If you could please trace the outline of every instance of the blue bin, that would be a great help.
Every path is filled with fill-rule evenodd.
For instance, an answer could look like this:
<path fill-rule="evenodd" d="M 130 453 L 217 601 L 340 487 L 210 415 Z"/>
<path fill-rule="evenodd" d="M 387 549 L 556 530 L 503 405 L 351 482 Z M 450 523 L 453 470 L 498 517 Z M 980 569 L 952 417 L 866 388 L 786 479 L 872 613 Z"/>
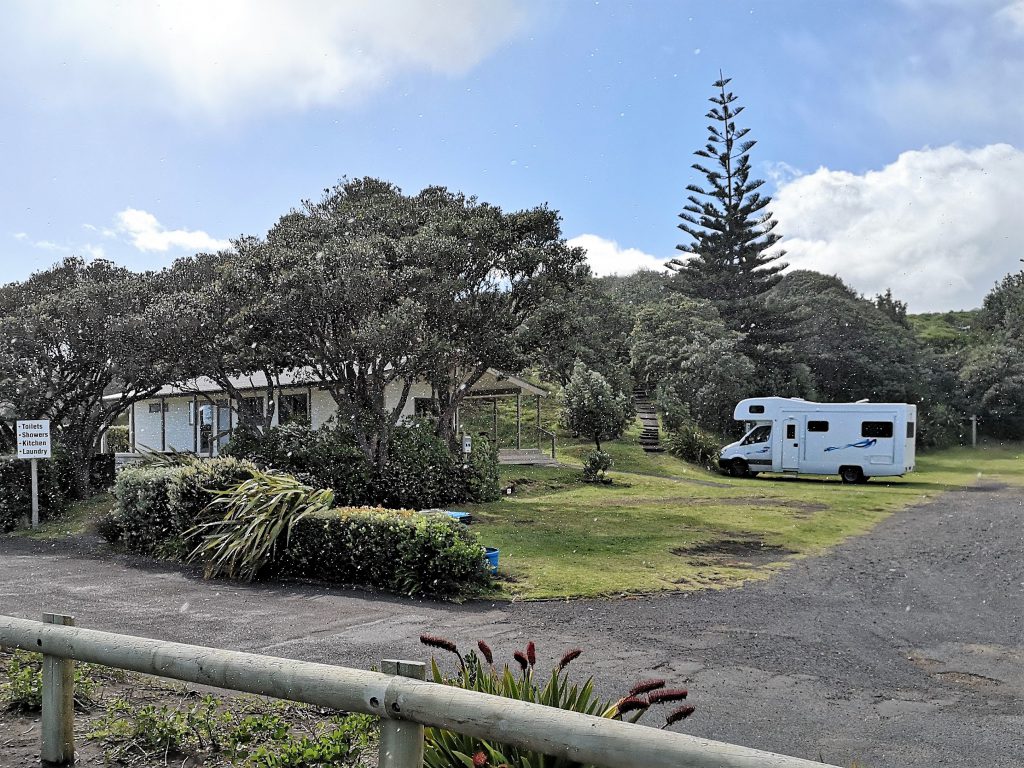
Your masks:
<path fill-rule="evenodd" d="M 499 553 L 499 549 L 492 547 L 484 547 L 485 552 L 485 556 L 488 562 L 489 569 L 492 575 L 496 574 L 498 570 Z"/>

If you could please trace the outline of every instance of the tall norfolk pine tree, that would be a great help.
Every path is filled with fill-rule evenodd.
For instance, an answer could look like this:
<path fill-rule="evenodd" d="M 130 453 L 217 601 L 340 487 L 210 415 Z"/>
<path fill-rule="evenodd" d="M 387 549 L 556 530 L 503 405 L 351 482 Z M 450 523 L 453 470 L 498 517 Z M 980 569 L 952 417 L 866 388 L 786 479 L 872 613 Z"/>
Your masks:
<path fill-rule="evenodd" d="M 748 333 L 759 325 L 757 317 L 763 306 L 763 296 L 782 278 L 778 273 L 787 266 L 778 260 L 784 253 L 766 253 L 781 237 L 773 231 L 777 223 L 765 209 L 772 199 L 757 192 L 764 182 L 750 179 L 749 151 L 757 142 L 746 138 L 749 128 L 737 128 L 735 119 L 745 107 L 734 107 L 735 95 L 725 89 L 731 79 L 721 78 L 713 84 L 719 92 L 709 99 L 714 106 L 705 116 L 710 119 L 708 143 L 694 154 L 703 159 L 691 166 L 706 178 L 707 186 L 688 185 L 689 196 L 678 226 L 692 238 L 692 242 L 676 247 L 690 257 L 673 259 L 668 264 L 679 276 L 681 290 L 691 296 L 712 301 L 730 328 Z"/>

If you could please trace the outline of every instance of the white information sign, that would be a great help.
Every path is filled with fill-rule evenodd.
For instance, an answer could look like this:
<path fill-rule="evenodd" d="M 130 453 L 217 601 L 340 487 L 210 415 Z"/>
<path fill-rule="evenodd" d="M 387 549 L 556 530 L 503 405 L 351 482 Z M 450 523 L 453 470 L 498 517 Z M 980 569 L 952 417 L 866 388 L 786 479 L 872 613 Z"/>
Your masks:
<path fill-rule="evenodd" d="M 50 420 L 17 420 L 16 425 L 17 457 L 23 459 L 46 459 L 51 458 Z"/>
<path fill-rule="evenodd" d="M 462 450 L 464 454 L 470 454 L 472 451 L 472 437 L 466 433 L 462 438 Z"/>

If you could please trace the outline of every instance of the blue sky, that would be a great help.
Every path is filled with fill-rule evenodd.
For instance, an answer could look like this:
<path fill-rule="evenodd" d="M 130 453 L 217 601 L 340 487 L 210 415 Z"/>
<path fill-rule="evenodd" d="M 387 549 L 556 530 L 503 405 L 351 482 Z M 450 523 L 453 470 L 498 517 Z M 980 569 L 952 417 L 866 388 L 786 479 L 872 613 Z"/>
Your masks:
<path fill-rule="evenodd" d="M 689 167 L 705 138 L 707 99 L 721 67 L 746 110 L 741 119 L 758 141 L 752 156 L 756 173 L 767 180 L 791 264 L 838 274 L 869 296 L 890 286 L 917 311 L 975 307 L 996 279 L 1019 268 L 1024 244 L 1024 0 L 805 0 L 670 2 L 352 1 L 118 3 L 0 0 L 1 123 L 0 280 L 20 279 L 68 254 L 109 258 L 137 269 L 161 267 L 180 255 L 215 248 L 239 234 L 263 234 L 281 214 L 347 175 L 385 177 L 409 191 L 440 183 L 512 209 L 546 202 L 563 213 L 565 236 L 587 248 L 597 273 L 626 272 L 667 259 L 684 236 L 675 228 L 688 183 L 699 181 Z"/>

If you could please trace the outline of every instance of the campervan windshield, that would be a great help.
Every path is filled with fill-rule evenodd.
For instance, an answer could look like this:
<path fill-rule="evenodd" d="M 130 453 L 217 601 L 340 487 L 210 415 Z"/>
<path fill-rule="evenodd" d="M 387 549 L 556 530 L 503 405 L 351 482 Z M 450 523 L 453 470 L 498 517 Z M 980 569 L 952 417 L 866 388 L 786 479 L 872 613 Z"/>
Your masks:
<path fill-rule="evenodd" d="M 755 428 L 746 435 L 741 442 L 741 445 L 748 445 L 769 442 L 771 435 L 771 425 L 762 425 Z"/>

